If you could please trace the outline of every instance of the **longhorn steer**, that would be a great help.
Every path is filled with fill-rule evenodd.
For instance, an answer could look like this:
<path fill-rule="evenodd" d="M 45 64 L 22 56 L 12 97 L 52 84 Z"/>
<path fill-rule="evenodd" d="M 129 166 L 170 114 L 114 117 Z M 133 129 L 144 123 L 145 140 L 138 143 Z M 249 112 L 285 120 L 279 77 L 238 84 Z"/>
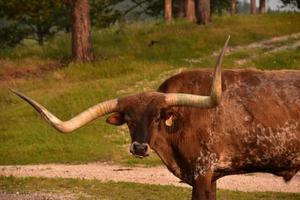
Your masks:
<path fill-rule="evenodd" d="M 43 107 L 33 100 L 18 92 L 14 92 L 29 103 L 53 126 L 61 132 L 70 132 L 107 113 L 115 113 L 106 119 L 108 123 L 115 125 L 127 124 L 131 133 L 132 142 L 130 150 L 132 154 L 141 157 L 148 156 L 149 146 L 158 154 L 164 163 L 173 174 L 193 187 L 192 199 L 215 199 L 216 179 L 227 175 L 254 172 L 267 172 L 281 176 L 287 181 L 291 179 L 300 168 L 300 71 L 271 71 L 267 72 L 252 70 L 227 70 L 223 72 L 223 82 L 221 78 L 221 63 L 228 41 L 227 40 L 218 60 L 213 79 L 211 71 L 204 70 L 187 71 L 168 78 L 160 87 L 157 92 L 147 92 L 103 102 L 92 107 L 68 121 L 62 122 Z"/>

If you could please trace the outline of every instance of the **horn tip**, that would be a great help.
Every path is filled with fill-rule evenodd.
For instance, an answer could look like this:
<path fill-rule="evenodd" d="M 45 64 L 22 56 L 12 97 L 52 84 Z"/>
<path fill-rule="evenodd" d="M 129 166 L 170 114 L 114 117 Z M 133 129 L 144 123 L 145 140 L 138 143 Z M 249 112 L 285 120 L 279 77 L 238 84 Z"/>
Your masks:
<path fill-rule="evenodd" d="M 12 88 L 8 88 L 11 92 L 17 95 L 21 94 L 16 90 Z"/>
<path fill-rule="evenodd" d="M 9 87 L 8 89 L 12 92 L 14 92 L 15 94 L 16 90 L 14 90 L 14 89 Z"/>
<path fill-rule="evenodd" d="M 10 91 L 20 97 L 21 97 L 25 96 L 20 92 L 12 88 L 8 88 Z"/>
<path fill-rule="evenodd" d="M 231 39 L 231 35 L 228 35 L 227 39 L 225 43 L 225 46 L 227 46 L 230 39 Z"/>

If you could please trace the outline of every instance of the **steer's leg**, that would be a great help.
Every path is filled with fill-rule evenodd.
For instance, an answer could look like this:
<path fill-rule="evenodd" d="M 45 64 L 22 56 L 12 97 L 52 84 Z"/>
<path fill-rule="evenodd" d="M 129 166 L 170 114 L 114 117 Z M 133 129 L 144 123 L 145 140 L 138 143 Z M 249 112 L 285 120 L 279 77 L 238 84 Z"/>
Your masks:
<path fill-rule="evenodd" d="M 215 181 L 213 181 L 211 187 L 211 196 L 210 200 L 216 200 L 216 194 L 217 182 Z"/>
<path fill-rule="evenodd" d="M 200 176 L 196 179 L 194 184 L 193 187 L 192 196 L 192 200 L 215 200 L 216 198 L 216 182 L 214 181 L 212 181 L 212 173 L 209 173 L 205 176 Z"/>

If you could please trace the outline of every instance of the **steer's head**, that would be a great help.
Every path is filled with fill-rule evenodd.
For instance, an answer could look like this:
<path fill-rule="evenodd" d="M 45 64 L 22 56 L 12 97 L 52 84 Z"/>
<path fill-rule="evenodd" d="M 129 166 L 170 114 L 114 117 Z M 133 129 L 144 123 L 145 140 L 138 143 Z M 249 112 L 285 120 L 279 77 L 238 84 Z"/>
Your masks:
<path fill-rule="evenodd" d="M 146 92 L 107 101 L 97 104 L 69 120 L 64 122 L 60 120 L 52 114 L 44 107 L 30 98 L 16 91 L 12 90 L 13 92 L 26 101 L 40 113 L 44 119 L 60 132 L 65 133 L 71 132 L 76 129 L 81 127 L 89 122 L 94 120 L 106 114 L 114 113 L 107 118 L 107 123 L 114 125 L 121 125 L 126 123 L 130 131 L 132 142 L 130 149 L 131 153 L 139 157 L 144 157 L 149 155 L 149 145 L 152 147 L 160 143 L 165 143 L 168 134 L 179 131 L 181 127 L 180 113 L 177 113 L 171 108 L 175 106 L 186 106 L 202 108 L 211 108 L 217 106 L 220 102 L 222 89 L 221 86 L 221 64 L 229 40 L 229 36 L 220 54 L 215 68 L 213 81 L 212 83 L 210 96 L 204 96 L 188 94 L 176 93 Z"/>
<path fill-rule="evenodd" d="M 147 92 L 125 97 L 118 100 L 118 112 L 114 113 L 105 120 L 110 124 L 115 125 L 121 125 L 126 123 L 129 129 L 132 141 L 130 152 L 134 155 L 140 157 L 144 157 L 149 155 L 149 151 L 150 149 L 149 144 L 151 144 L 152 134 L 152 130 L 156 128 L 159 124 L 162 119 L 162 109 L 166 107 L 166 104 L 164 94 L 156 92 Z"/>

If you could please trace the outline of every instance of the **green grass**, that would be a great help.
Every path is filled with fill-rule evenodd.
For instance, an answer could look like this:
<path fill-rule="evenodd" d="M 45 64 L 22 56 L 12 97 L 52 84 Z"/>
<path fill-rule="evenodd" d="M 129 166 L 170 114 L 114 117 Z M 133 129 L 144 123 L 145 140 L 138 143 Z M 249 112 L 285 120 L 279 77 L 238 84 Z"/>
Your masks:
<path fill-rule="evenodd" d="M 260 66 L 257 68 L 266 69 L 281 69 L 283 65 L 285 65 L 285 69 L 294 69 L 300 66 L 300 47 L 296 48 L 298 49 L 292 50 L 287 50 L 280 52 L 275 53 L 264 56 L 259 56 L 261 57 L 256 58 L 252 61 L 255 65 Z"/>
<path fill-rule="evenodd" d="M 26 194 L 36 192 L 75 195 L 76 198 L 81 199 L 109 199 L 107 200 L 138 199 L 157 200 L 166 199 L 179 200 L 191 198 L 191 188 L 186 188 L 171 186 L 167 186 L 146 184 L 142 184 L 122 182 L 102 182 L 95 180 L 66 179 L 58 178 L 49 179 L 45 178 L 26 178 L 4 177 L 0 177 L 0 191 L 4 191 L 8 193 L 14 193 L 18 192 L 22 194 Z M 243 192 L 224 190 L 217 190 L 217 199 L 224 200 L 278 200 L 300 200 L 300 194 L 292 193 L 266 192 Z"/>
<path fill-rule="evenodd" d="M 13 49 L 0 49 L 0 110 L 0 165 L 19 164 L 48 163 L 79 163 L 97 161 L 111 161 L 128 165 L 142 164 L 151 165 L 162 164 L 154 154 L 149 158 L 143 160 L 134 158 L 127 152 L 130 141 L 129 134 L 122 129 L 105 124 L 105 118 L 100 119 L 68 135 L 62 135 L 48 125 L 25 103 L 9 92 L 8 87 L 17 89 L 30 96 L 48 108 L 60 118 L 65 120 L 89 107 L 101 101 L 134 92 L 144 91 L 144 87 L 148 88 L 152 81 L 150 89 L 155 89 L 161 81 L 160 74 L 179 68 L 190 68 L 213 67 L 216 58 L 211 56 L 212 52 L 221 49 L 228 34 L 232 36 L 230 46 L 243 45 L 277 36 L 300 32 L 300 13 L 284 14 L 271 14 L 260 16 L 240 15 L 233 17 L 227 16 L 214 18 L 214 23 L 207 26 L 200 26 L 182 21 L 177 21 L 171 25 L 167 26 L 160 22 L 139 23 L 126 26 L 100 30 L 93 30 L 93 45 L 96 61 L 88 64 L 80 64 L 68 63 L 70 55 L 70 36 L 62 33 L 58 35 L 42 47 L 38 46 L 35 41 L 27 40 L 20 45 Z M 255 67 L 263 69 L 282 69 L 287 68 L 300 69 L 299 49 L 267 55 L 261 55 L 248 63 L 247 67 Z M 238 52 L 224 59 L 224 68 L 234 68 L 235 60 L 250 57 L 251 51 Z M 29 69 L 37 70 L 50 63 L 57 65 L 46 70 L 42 70 L 38 73 L 27 73 Z M 19 70 L 24 73 L 17 79 L 9 74 Z M 189 62 L 185 60 L 202 58 L 197 62 Z M 153 46 L 149 46 L 152 40 L 157 42 Z M 140 81 L 145 81 L 142 85 L 134 85 Z M 258 53 L 262 50 L 251 50 Z M 8 78 L 2 81 L 1 77 Z"/>

